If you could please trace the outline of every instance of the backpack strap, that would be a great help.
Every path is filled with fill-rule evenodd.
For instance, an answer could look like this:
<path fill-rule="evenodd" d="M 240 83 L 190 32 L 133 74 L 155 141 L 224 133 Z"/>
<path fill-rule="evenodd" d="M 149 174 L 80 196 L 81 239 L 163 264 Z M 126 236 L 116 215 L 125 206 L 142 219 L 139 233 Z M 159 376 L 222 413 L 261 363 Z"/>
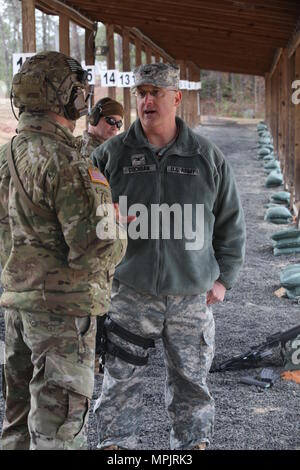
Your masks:
<path fill-rule="evenodd" d="M 26 192 L 20 179 L 16 168 L 13 156 L 13 141 L 16 136 L 11 139 L 11 140 L 8 146 L 7 151 L 7 160 L 10 172 L 11 177 L 14 183 L 16 189 L 26 206 L 30 208 L 35 214 L 49 221 L 56 221 L 57 218 L 55 213 L 47 210 L 38 205 L 34 204 Z"/>

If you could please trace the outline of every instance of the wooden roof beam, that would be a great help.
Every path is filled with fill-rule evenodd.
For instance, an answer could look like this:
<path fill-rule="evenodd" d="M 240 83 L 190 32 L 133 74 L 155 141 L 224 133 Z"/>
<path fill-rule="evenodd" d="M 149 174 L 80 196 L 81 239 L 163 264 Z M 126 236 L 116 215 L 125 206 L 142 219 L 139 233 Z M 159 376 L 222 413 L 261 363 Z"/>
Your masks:
<path fill-rule="evenodd" d="M 288 56 L 289 58 L 293 55 L 300 44 L 300 17 L 299 15 L 298 22 L 298 30 L 295 32 L 290 41 L 290 43 L 288 47 Z"/>
<path fill-rule="evenodd" d="M 96 30 L 96 23 L 84 15 L 74 8 L 59 0 L 36 0 L 36 8 L 41 10 L 48 14 L 59 15 L 63 15 L 69 18 L 69 20 L 75 23 L 82 28 L 94 31 Z"/>
<path fill-rule="evenodd" d="M 135 43 L 136 38 L 140 40 L 144 46 L 145 52 L 147 48 L 149 48 L 155 53 L 164 58 L 166 61 L 173 62 L 176 60 L 162 48 L 159 46 L 152 40 L 147 36 L 141 32 L 138 28 L 132 27 L 134 28 L 128 28 L 129 27 L 126 28 L 129 33 L 131 42 Z M 125 28 L 119 25 L 115 25 L 115 30 L 118 34 L 122 35 L 122 30 Z"/>
<path fill-rule="evenodd" d="M 271 78 L 276 69 L 278 63 L 281 57 L 283 50 L 282 48 L 278 48 L 274 56 L 273 61 L 269 74 L 269 75 Z"/>

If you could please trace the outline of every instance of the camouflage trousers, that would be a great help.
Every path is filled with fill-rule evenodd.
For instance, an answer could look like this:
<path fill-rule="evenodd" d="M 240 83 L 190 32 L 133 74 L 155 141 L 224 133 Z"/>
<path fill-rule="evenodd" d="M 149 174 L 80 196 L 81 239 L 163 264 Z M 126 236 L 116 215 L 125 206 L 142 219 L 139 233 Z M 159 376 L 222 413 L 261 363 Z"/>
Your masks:
<path fill-rule="evenodd" d="M 22 311 L 7 309 L 5 313 L 5 358 L 3 392 L 5 401 L 5 413 L 2 432 L 2 450 L 45 450 L 82 449 L 87 447 L 87 424 L 89 404 L 93 393 L 96 321 L 95 317 L 76 317 L 42 313 L 38 314 Z"/>
<path fill-rule="evenodd" d="M 213 432 L 214 414 L 214 401 L 209 392 L 206 381 L 214 353 L 214 321 L 211 309 L 207 307 L 205 294 L 184 297 L 180 296 L 156 297 L 139 293 L 124 285 L 114 281 L 111 305 L 109 312 L 110 317 L 121 326 L 132 333 L 155 340 L 162 338 L 166 371 L 165 396 L 167 411 L 171 421 L 170 449 L 190 449 L 202 442 L 209 444 Z M 101 395 L 95 404 L 94 411 L 97 416 L 99 440 L 98 449 L 114 444 L 124 449 L 137 449 L 138 437 L 142 413 L 143 374 L 147 366 L 136 366 L 128 363 L 119 358 L 107 354 Z M 141 347 L 128 342 L 110 332 L 108 338 L 128 352 L 140 356 L 144 356 L 148 353 Z"/>

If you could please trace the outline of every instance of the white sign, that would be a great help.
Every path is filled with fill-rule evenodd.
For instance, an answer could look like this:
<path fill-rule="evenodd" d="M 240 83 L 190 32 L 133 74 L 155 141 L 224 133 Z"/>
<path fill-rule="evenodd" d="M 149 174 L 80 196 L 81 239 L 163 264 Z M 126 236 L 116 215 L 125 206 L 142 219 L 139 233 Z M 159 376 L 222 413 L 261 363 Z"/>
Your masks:
<path fill-rule="evenodd" d="M 23 64 L 27 58 L 31 57 L 37 53 L 34 52 L 32 53 L 14 53 L 13 56 L 13 75 L 14 75 L 19 72 L 20 69 Z"/>
<path fill-rule="evenodd" d="M 83 67 L 88 73 L 88 77 L 87 77 L 89 86 L 90 85 L 95 85 L 95 65 L 88 65 Z"/>
<path fill-rule="evenodd" d="M 110 70 L 103 71 L 100 73 L 101 81 L 101 86 L 106 87 L 116 87 L 118 82 L 119 71 L 114 69 L 108 69 Z"/>
<path fill-rule="evenodd" d="M 135 83 L 133 72 L 119 72 L 118 77 L 117 87 L 132 87 Z"/>
<path fill-rule="evenodd" d="M 188 83 L 188 81 L 186 80 L 180 80 L 179 83 L 179 88 L 182 89 L 187 89 Z"/>

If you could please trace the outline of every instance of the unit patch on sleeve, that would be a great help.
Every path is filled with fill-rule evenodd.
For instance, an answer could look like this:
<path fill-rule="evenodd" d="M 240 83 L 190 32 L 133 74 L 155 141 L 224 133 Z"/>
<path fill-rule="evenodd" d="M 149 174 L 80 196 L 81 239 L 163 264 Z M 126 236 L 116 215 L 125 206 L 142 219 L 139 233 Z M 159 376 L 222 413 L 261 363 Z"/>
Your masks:
<path fill-rule="evenodd" d="M 109 187 L 109 184 L 107 180 L 103 174 L 96 168 L 94 167 L 90 167 L 88 170 L 90 177 L 91 181 L 94 183 L 98 184 L 102 184 L 108 187 Z"/>

